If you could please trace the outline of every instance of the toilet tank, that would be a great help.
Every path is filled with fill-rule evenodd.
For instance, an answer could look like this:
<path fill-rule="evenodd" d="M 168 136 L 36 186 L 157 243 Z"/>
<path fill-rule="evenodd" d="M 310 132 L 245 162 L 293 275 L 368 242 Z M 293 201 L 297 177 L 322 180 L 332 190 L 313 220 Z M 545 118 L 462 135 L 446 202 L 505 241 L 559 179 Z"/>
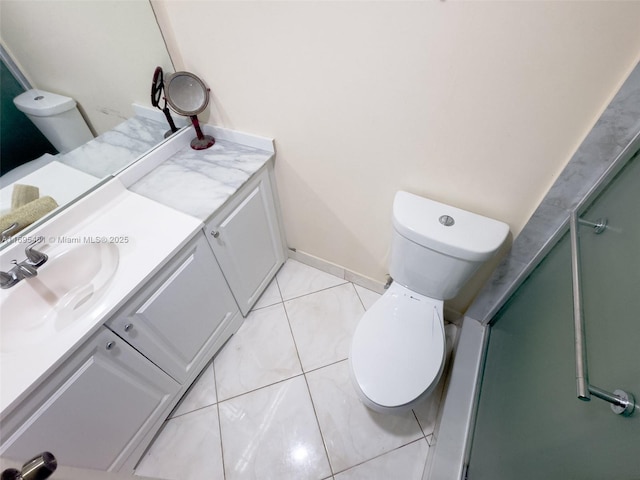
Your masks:
<path fill-rule="evenodd" d="M 14 105 L 30 119 L 49 141 L 60 153 L 66 153 L 86 143 L 94 138 L 89 128 L 77 108 L 76 103 L 72 98 L 36 89 L 31 89 L 14 98 Z"/>
<path fill-rule="evenodd" d="M 390 264 L 390 274 L 395 281 L 415 292 L 432 298 L 444 300 L 454 297 L 477 269 L 495 254 L 507 237 L 509 230 L 508 224 L 405 192 L 399 191 L 395 197 L 393 207 L 393 228 Z"/>

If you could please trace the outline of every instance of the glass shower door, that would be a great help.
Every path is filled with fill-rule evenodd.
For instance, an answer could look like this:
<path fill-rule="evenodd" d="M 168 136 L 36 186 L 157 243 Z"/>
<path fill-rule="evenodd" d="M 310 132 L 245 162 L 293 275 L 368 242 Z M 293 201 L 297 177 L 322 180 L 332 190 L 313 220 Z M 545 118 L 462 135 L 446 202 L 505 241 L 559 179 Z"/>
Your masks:
<path fill-rule="evenodd" d="M 629 417 L 614 414 L 608 403 L 593 396 L 589 402 L 578 400 L 576 386 L 571 265 L 571 245 L 567 234 L 557 245 L 498 314 L 491 330 L 468 469 L 468 480 L 496 480 L 527 479 L 640 480 L 640 413 L 638 409 Z M 580 211 L 579 235 L 582 303 L 589 384 L 610 392 L 621 389 L 640 397 L 640 161 L 636 154 L 589 206 Z M 606 219 L 607 227 L 597 234 L 595 225 Z"/>
<path fill-rule="evenodd" d="M 615 393 L 619 389 L 626 393 L 639 395 L 640 367 L 640 358 L 632 358 L 621 351 L 638 352 L 640 345 L 640 313 L 638 309 L 640 292 L 640 161 L 636 156 L 597 199 L 577 217 L 577 221 L 572 227 L 578 235 L 577 261 L 580 274 L 574 276 L 574 292 L 579 285 L 581 304 L 574 307 L 577 311 L 582 306 L 584 329 L 584 346 L 586 350 L 586 367 L 588 388 L 597 392 L 600 388 Z M 629 407 L 625 413 L 619 408 L 612 409 L 625 415 L 632 413 L 634 401 L 630 398 Z M 633 386 L 633 390 L 624 390 Z"/>

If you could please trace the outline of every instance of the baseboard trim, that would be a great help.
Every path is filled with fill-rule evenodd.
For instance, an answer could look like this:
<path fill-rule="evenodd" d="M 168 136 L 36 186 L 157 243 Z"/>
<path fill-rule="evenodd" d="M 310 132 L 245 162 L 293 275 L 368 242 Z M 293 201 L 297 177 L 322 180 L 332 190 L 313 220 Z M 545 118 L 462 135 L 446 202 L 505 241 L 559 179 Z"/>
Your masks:
<path fill-rule="evenodd" d="M 288 254 L 289 258 L 333 275 L 380 294 L 384 293 L 385 289 L 385 284 L 376 280 L 345 268 L 341 266 L 299 250 L 289 249 Z"/>
<path fill-rule="evenodd" d="M 362 287 L 373 291 L 380 294 L 385 293 L 385 283 L 376 280 L 353 271 L 334 263 L 299 250 L 288 248 L 288 257 L 299 262 L 338 277 Z M 464 315 L 456 310 L 449 308 L 445 303 L 444 310 L 444 316 L 446 321 L 454 324 L 461 328 Z"/>

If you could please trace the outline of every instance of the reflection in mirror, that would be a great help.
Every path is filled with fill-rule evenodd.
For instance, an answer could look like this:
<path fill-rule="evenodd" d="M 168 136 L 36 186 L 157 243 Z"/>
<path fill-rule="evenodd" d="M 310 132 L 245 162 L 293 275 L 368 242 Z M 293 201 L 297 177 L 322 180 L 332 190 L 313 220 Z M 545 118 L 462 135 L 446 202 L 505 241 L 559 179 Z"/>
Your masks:
<path fill-rule="evenodd" d="M 165 116 L 170 128 L 163 137 L 167 138 L 178 131 L 167 104 L 167 99 L 163 96 L 164 86 L 164 74 L 161 66 L 157 66 L 154 72 L 151 89 L 151 101 L 152 105 L 162 111 Z M 162 107 L 160 106 L 160 102 L 164 97 L 164 103 Z"/>
<path fill-rule="evenodd" d="M 115 172 L 120 170 L 163 140 L 168 122 L 149 104 L 149 83 L 156 67 L 173 68 L 150 4 L 146 1 L 121 1 L 103 0 L 95 2 L 1 0 L 0 5 L 0 52 L 2 59 L 0 84 L 2 95 L 0 205 L 0 225 L 5 236 L 17 233 L 40 212 L 57 211 Z M 89 141 L 76 148 L 64 146 L 58 140 L 53 119 L 70 115 L 75 117 L 74 123 L 88 132 Z M 17 107 L 13 100 L 31 89 L 21 104 Z M 38 202 L 25 214 L 26 199 Z M 149 108 L 133 109 L 135 104 Z M 1 218 L 10 214 L 18 214 L 6 219 Z M 18 227 L 11 227 L 20 218 Z"/>

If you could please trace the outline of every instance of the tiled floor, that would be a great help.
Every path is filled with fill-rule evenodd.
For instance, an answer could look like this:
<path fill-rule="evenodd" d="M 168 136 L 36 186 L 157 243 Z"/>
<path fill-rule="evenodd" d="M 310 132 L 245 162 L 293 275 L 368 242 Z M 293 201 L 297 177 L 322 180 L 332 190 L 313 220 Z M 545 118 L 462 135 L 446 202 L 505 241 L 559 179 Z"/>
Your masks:
<path fill-rule="evenodd" d="M 380 296 L 344 280 L 289 259 L 237 333 L 218 354 L 184 398 L 138 466 L 137 474 L 174 480 L 305 479 L 322 480 L 389 479 L 420 480 L 433 434 L 441 393 L 441 387 L 420 407 L 401 415 L 381 415 L 369 410 L 359 401 L 349 379 L 347 358 L 352 334 L 360 316 Z"/>

